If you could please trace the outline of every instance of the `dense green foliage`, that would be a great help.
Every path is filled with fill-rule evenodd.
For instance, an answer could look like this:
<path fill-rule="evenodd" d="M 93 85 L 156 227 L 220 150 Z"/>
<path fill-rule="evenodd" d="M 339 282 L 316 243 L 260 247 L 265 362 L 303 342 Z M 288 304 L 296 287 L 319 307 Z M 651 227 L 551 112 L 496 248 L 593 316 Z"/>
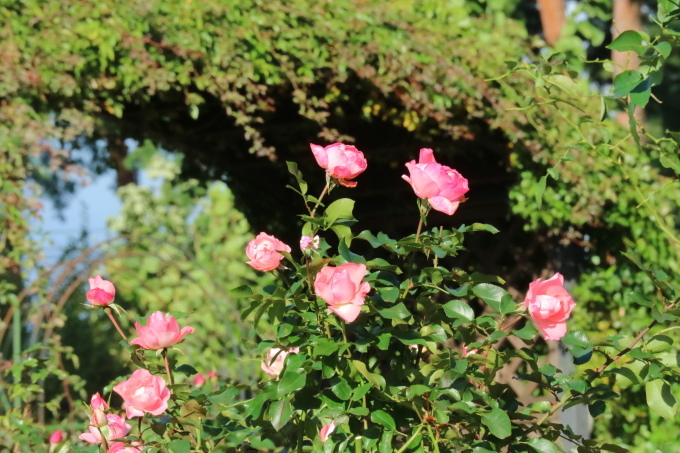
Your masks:
<path fill-rule="evenodd" d="M 82 171 L 69 149 L 88 146 L 96 158 L 93 170 L 107 161 L 106 144 L 122 138 L 147 139 L 171 152 L 184 152 L 183 173 L 188 183 L 170 179 L 157 199 L 140 189 L 127 188 L 128 204 L 116 231 L 134 236 L 128 244 L 140 253 L 166 253 L 170 267 L 153 258 L 129 258 L 119 264 L 138 279 L 149 281 L 148 289 L 122 284 L 122 292 L 132 305 L 153 309 L 171 301 L 189 312 L 205 306 L 205 297 L 237 304 L 225 291 L 235 280 L 253 278 L 229 259 L 245 240 L 241 237 L 222 245 L 227 230 L 210 224 L 211 216 L 226 216 L 227 194 L 222 186 L 210 187 L 203 216 L 187 236 L 178 234 L 193 215 L 191 204 L 202 194 L 201 183 L 215 179 L 227 181 L 238 206 L 254 227 L 286 230 L 293 235 L 290 196 L 280 189 L 287 176 L 283 159 L 296 158 L 302 168 L 310 168 L 309 141 L 356 140 L 372 161 L 388 170 L 423 145 L 434 147 L 481 170 L 479 179 L 509 172 L 512 216 L 533 233 L 531 247 L 516 245 L 514 263 L 504 264 L 510 290 L 519 291 L 542 268 L 560 270 L 559 243 L 576 250 L 580 274 L 573 291 L 584 309 L 575 315 L 579 327 L 601 339 L 618 331 L 633 335 L 653 319 L 654 311 L 638 302 L 655 298 L 655 287 L 620 251 L 637 254 L 644 265 L 672 276 L 678 273 L 677 192 L 677 136 L 656 137 L 642 129 L 637 137 L 610 119 L 611 111 L 627 109 L 629 94 L 631 104 L 651 103 L 648 94 L 669 92 L 661 77 L 678 44 L 673 1 L 660 1 L 653 37 L 630 34 L 616 46 L 645 55 L 643 68 L 620 75 L 613 93 L 592 93 L 582 74 L 583 38 L 598 45 L 604 37 L 590 21 L 572 22 L 557 50 L 535 51 L 544 44 L 528 35 L 524 24 L 510 18 L 524 2 L 358 2 L 346 0 L 311 4 L 307 1 L 275 2 L 189 1 L 185 2 L 69 1 L 60 3 L 29 0 L 2 5 L 0 36 L 0 182 L 2 269 L 20 290 L 17 263 L 26 272 L 36 264 L 36 245 L 27 234 L 28 220 L 39 208 L 26 187 L 30 181 L 42 180 L 47 188 L 68 188 Z M 629 445 L 659 442 L 670 435 L 646 409 L 643 382 L 633 384 L 617 410 L 597 418 L 596 433 L 603 438 L 614 433 Z M 24 319 L 56 302 L 63 308 L 72 277 L 53 292 L 40 279 L 35 296 L 21 298 Z M 605 2 L 585 2 L 579 6 L 597 24 L 607 20 Z M 11 314 L 11 289 L 4 289 L 2 315 Z M 156 250 L 153 244 L 160 236 L 178 240 Z M 623 418 L 633 427 L 624 434 L 615 429 Z M 135 213 L 135 200 L 143 199 L 148 213 Z M 219 272 L 201 267 L 220 262 L 217 256 L 226 260 Z M 239 236 L 246 225 L 234 214 L 235 231 Z M 214 319 L 205 319 L 204 328 L 219 329 Z M 517 275 L 515 263 L 533 262 Z M 56 357 L 50 357 L 49 370 L 59 370 Z M 164 209 L 172 199 L 172 215 L 164 216 Z M 9 355 L 9 341 L 4 341 L 3 356 Z M 269 189 L 269 197 L 252 196 Z M 167 273 L 150 278 L 159 268 Z"/>

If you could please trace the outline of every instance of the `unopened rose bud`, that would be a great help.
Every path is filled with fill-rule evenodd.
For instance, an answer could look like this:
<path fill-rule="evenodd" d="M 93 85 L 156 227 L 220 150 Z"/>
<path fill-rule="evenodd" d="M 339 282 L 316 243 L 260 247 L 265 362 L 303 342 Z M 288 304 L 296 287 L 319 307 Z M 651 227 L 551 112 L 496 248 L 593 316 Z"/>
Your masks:
<path fill-rule="evenodd" d="M 62 430 L 58 429 L 50 436 L 49 441 L 50 444 L 57 444 L 61 442 L 63 440 L 64 436 Z"/>

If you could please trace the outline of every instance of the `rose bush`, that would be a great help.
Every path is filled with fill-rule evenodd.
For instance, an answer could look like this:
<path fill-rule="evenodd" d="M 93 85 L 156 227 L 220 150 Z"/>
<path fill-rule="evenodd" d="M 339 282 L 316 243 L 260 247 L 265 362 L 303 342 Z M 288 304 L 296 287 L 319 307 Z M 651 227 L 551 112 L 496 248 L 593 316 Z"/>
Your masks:
<path fill-rule="evenodd" d="M 449 263 L 462 250 L 466 234 L 496 232 L 492 226 L 477 224 L 449 229 L 424 229 L 429 208 L 420 201 L 421 215 L 416 233 L 399 240 L 367 231 L 352 235 L 354 201 L 342 197 L 324 206 L 322 199 L 335 187 L 329 181 L 319 197 L 304 195 L 304 181 L 294 165 L 288 165 L 300 187 L 308 213 L 304 215 L 299 257 L 292 256 L 289 246 L 262 232 L 245 248 L 251 266 L 261 270 L 278 269 L 284 283 L 257 291 L 245 286 L 235 290 L 250 295 L 252 303 L 242 315 L 258 329 L 264 317 L 270 327 L 260 330 L 261 339 L 252 352 L 263 356 L 260 369 L 271 378 L 248 384 L 218 383 L 214 371 L 204 376 L 187 364 L 181 365 L 168 352 L 194 328 L 180 328 L 175 318 L 158 311 L 148 316 L 147 327 L 134 323 L 139 338 L 129 341 L 110 311 L 105 310 L 120 333 L 138 369 L 111 389 L 122 398 L 127 419 L 138 418 L 137 433 L 98 393 L 92 396 L 89 432 L 79 435 L 82 441 L 100 446 L 106 452 L 175 451 L 218 451 L 251 448 L 333 452 L 356 451 L 379 452 L 495 451 L 554 453 L 561 437 L 577 444 L 579 452 L 618 451 L 607 445 L 584 440 L 550 418 L 563 406 L 586 403 L 597 416 L 606 401 L 617 395 L 602 383 L 618 372 L 609 366 L 631 351 L 663 370 L 663 362 L 636 346 L 649 328 L 632 341 L 615 336 L 594 346 L 581 332 L 568 332 L 567 322 L 576 305 L 565 288 L 562 274 L 529 283 L 523 303 L 518 303 L 500 286 L 498 277 L 467 273 Z M 406 163 L 416 196 L 426 200 L 432 208 L 454 214 L 468 189 L 466 180 L 455 171 L 435 161 L 432 150 L 422 148 L 419 163 Z M 583 376 L 558 375 L 557 367 L 544 363 L 532 349 L 507 347 L 503 343 L 511 336 L 528 345 L 560 339 L 568 346 L 576 364 L 589 364 L 596 352 L 605 358 Z M 541 404 L 527 405 L 495 377 L 518 359 L 526 371 L 520 377 L 543 392 Z M 362 241 L 382 256 L 362 256 L 352 251 L 355 241 Z M 337 235 L 337 254 L 327 239 L 329 231 Z M 676 289 L 673 302 L 665 300 L 666 314 L 680 298 Z M 177 372 L 194 377 L 175 384 Z M 655 335 L 647 345 L 665 341 L 664 335 Z M 208 378 L 215 384 L 213 390 L 205 389 Z M 244 389 L 255 395 L 243 399 Z"/>

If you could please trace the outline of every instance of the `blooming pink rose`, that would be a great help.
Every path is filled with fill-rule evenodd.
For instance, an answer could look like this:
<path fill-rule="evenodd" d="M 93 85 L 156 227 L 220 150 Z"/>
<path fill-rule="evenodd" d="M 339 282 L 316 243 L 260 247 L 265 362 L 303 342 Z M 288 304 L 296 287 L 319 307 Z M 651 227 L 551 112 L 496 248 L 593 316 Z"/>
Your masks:
<path fill-rule="evenodd" d="M 286 356 L 290 353 L 299 353 L 299 348 L 291 348 L 287 351 L 276 348 L 271 348 L 266 357 L 265 361 L 261 362 L 261 367 L 271 378 L 277 379 L 283 369 Z"/>
<path fill-rule="evenodd" d="M 361 281 L 366 274 L 366 266 L 363 264 L 347 263 L 337 267 L 326 266 L 317 274 L 314 285 L 315 294 L 325 301 L 329 305 L 329 309 L 335 313 L 347 322 L 352 322 L 358 317 L 366 295 L 371 289 L 369 283 Z"/>
<path fill-rule="evenodd" d="M 466 200 L 464 196 L 469 190 L 468 185 L 468 180 L 452 168 L 440 164 L 435 161 L 432 149 L 424 148 L 420 150 L 419 162 L 412 161 L 406 164 L 411 176 L 402 175 L 403 179 L 410 183 L 415 193 L 419 198 L 426 199 L 435 210 L 451 215 L 458 209 L 460 203 Z"/>
<path fill-rule="evenodd" d="M 104 307 L 112 303 L 115 296 L 115 286 L 109 281 L 102 279 L 100 275 L 97 275 L 93 278 L 89 278 L 90 289 L 86 294 L 86 298 L 89 303 L 93 305 L 98 305 Z"/>
<path fill-rule="evenodd" d="M 560 273 L 556 273 L 553 277 L 543 282 L 540 278 L 529 285 L 529 289 L 525 297 L 524 306 L 528 311 L 537 328 L 544 334 L 545 339 L 552 340 L 559 340 L 566 334 L 566 321 L 575 305 L 571 297 L 563 287 L 564 279 Z"/>
<path fill-rule="evenodd" d="M 147 326 L 142 326 L 136 321 L 134 325 L 139 337 L 129 343 L 138 345 L 147 350 L 157 350 L 171 347 L 182 341 L 185 335 L 195 332 L 193 328 L 188 326 L 184 327 L 180 330 L 176 319 L 159 311 L 149 315 L 147 322 Z"/>
<path fill-rule="evenodd" d="M 354 187 L 358 184 L 353 181 L 349 181 L 365 171 L 367 167 L 367 162 L 362 152 L 352 145 L 345 145 L 341 143 L 335 143 L 328 146 L 324 147 L 318 145 L 310 144 L 311 149 L 318 164 L 325 169 L 330 176 L 338 179 L 339 183 L 347 187 Z"/>
<path fill-rule="evenodd" d="M 277 251 L 284 251 L 290 253 L 291 249 L 290 247 L 274 237 L 263 232 L 261 232 L 257 237 L 249 242 L 246 249 L 246 254 L 250 260 L 246 263 L 258 270 L 265 271 L 275 270 L 279 265 L 284 256 Z"/>
<path fill-rule="evenodd" d="M 57 430 L 53 432 L 49 438 L 49 443 L 52 444 L 57 444 L 61 442 L 64 438 L 63 431 L 59 429 L 57 429 Z"/>
<path fill-rule="evenodd" d="M 112 442 L 109 447 L 107 453 L 142 453 L 142 444 L 138 442 L 133 442 L 129 444 L 122 442 Z"/>
<path fill-rule="evenodd" d="M 119 383 L 112 389 L 122 397 L 125 403 L 127 418 L 138 417 L 143 417 L 145 412 L 149 412 L 153 415 L 159 415 L 166 411 L 168 406 L 167 403 L 170 397 L 170 393 L 163 378 L 158 376 L 153 375 L 143 368 L 135 371 L 129 379 Z"/>
<path fill-rule="evenodd" d="M 322 442 L 325 442 L 328 438 L 335 430 L 336 426 L 333 420 L 330 423 L 322 427 L 320 431 L 319 436 Z"/>
<path fill-rule="evenodd" d="M 81 434 L 78 438 L 91 444 L 101 443 L 101 432 L 108 441 L 125 437 L 131 430 L 131 425 L 125 423 L 125 419 L 123 417 L 113 414 L 106 415 L 108 424 L 99 428 L 92 426 L 89 427 L 89 432 Z"/>

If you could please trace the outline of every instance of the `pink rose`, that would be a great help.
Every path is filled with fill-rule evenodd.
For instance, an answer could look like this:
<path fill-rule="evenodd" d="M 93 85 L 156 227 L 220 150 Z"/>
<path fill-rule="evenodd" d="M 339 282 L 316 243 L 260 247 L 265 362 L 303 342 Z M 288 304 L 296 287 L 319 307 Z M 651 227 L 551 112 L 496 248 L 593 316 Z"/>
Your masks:
<path fill-rule="evenodd" d="M 300 240 L 300 249 L 304 252 L 311 248 L 318 251 L 320 244 L 320 239 L 318 235 L 313 237 L 307 236 L 302 236 Z"/>
<path fill-rule="evenodd" d="M 109 414 L 105 416 L 109 424 L 99 427 L 89 426 L 89 432 L 81 434 L 78 438 L 91 444 L 101 443 L 101 433 L 103 433 L 108 442 L 108 440 L 123 438 L 131 431 L 131 425 L 125 423 L 125 419 L 123 417 L 113 414 Z"/>
<path fill-rule="evenodd" d="M 173 346 L 182 341 L 185 335 L 195 332 L 193 328 L 188 326 L 184 327 L 180 330 L 176 319 L 159 311 L 149 315 L 147 322 L 147 326 L 142 326 L 136 321 L 134 325 L 139 337 L 129 343 L 138 345 L 147 350 L 155 350 L 168 348 Z"/>
<path fill-rule="evenodd" d="M 543 282 L 540 278 L 529 285 L 529 289 L 525 297 L 524 306 L 528 311 L 537 328 L 544 334 L 545 339 L 550 340 L 559 340 L 566 334 L 566 321 L 575 305 L 571 297 L 563 287 L 564 279 L 560 273 L 556 273 L 553 277 Z"/>
<path fill-rule="evenodd" d="M 362 152 L 353 146 L 340 143 L 335 143 L 325 147 L 317 145 L 309 144 L 316 160 L 320 167 L 324 168 L 331 177 L 337 178 L 339 183 L 347 187 L 354 187 L 358 184 L 353 181 L 349 181 L 365 171 L 367 167 L 367 162 Z"/>
<path fill-rule="evenodd" d="M 419 198 L 426 199 L 435 210 L 451 215 L 458 209 L 460 203 L 467 199 L 463 196 L 469 191 L 468 180 L 462 176 L 455 170 L 436 162 L 432 150 L 424 147 L 420 152 L 419 161 L 416 165 L 415 160 L 405 164 L 411 176 L 402 175 L 403 179 L 410 183 L 415 193 Z"/>
<path fill-rule="evenodd" d="M 261 362 L 261 369 L 274 379 L 277 379 L 283 369 L 286 356 L 290 353 L 299 353 L 299 348 L 291 348 L 287 351 L 276 348 L 271 348 L 266 357 L 265 361 Z"/>
<path fill-rule="evenodd" d="M 167 403 L 170 397 L 170 393 L 163 378 L 158 376 L 154 376 L 144 369 L 140 369 L 135 371 L 129 379 L 120 383 L 113 387 L 113 390 L 121 396 L 125 403 L 127 418 L 138 417 L 142 417 L 146 411 L 154 415 L 159 415 L 166 411 L 168 406 Z"/>
<path fill-rule="evenodd" d="M 86 294 L 86 299 L 90 304 L 105 307 L 112 303 L 115 296 L 115 286 L 109 281 L 102 279 L 100 275 L 97 275 L 93 278 L 89 278 L 90 289 Z"/>
<path fill-rule="evenodd" d="M 250 260 L 246 263 L 258 270 L 265 271 L 275 270 L 279 265 L 284 256 L 277 251 L 284 251 L 290 253 L 291 249 L 290 247 L 274 237 L 263 232 L 261 232 L 257 237 L 249 242 L 246 249 L 246 254 Z"/>
<path fill-rule="evenodd" d="M 122 442 L 112 442 L 109 447 L 107 453 L 142 453 L 142 444 L 138 442 L 133 442 L 129 444 Z"/>
<path fill-rule="evenodd" d="M 314 285 L 315 294 L 329 304 L 329 309 L 339 316 L 347 322 L 352 322 L 358 317 L 366 295 L 371 289 L 369 283 L 362 281 L 366 273 L 366 266 L 363 264 L 348 263 L 337 267 L 326 266 L 317 274 Z"/>
<path fill-rule="evenodd" d="M 63 431 L 59 429 L 57 429 L 57 430 L 53 432 L 51 436 L 49 438 L 49 443 L 52 444 L 57 444 L 61 442 L 64 438 Z"/>
<path fill-rule="evenodd" d="M 462 346 L 461 351 L 462 356 L 465 357 L 466 357 L 472 354 L 476 354 L 478 351 L 478 349 L 473 349 L 469 350 L 468 351 L 467 346 Z"/>
<path fill-rule="evenodd" d="M 93 410 L 98 409 L 107 410 L 109 407 L 107 403 L 101 396 L 98 392 L 94 394 L 93 394 L 91 398 L 91 404 L 90 404 Z"/>
<path fill-rule="evenodd" d="M 328 438 L 335 430 L 336 426 L 332 420 L 330 423 L 322 427 L 320 431 L 319 436 L 322 442 L 325 442 Z"/>
<path fill-rule="evenodd" d="M 204 385 L 206 381 L 206 379 L 204 375 L 202 374 L 197 374 L 194 378 L 193 382 L 194 386 L 200 387 Z"/>

